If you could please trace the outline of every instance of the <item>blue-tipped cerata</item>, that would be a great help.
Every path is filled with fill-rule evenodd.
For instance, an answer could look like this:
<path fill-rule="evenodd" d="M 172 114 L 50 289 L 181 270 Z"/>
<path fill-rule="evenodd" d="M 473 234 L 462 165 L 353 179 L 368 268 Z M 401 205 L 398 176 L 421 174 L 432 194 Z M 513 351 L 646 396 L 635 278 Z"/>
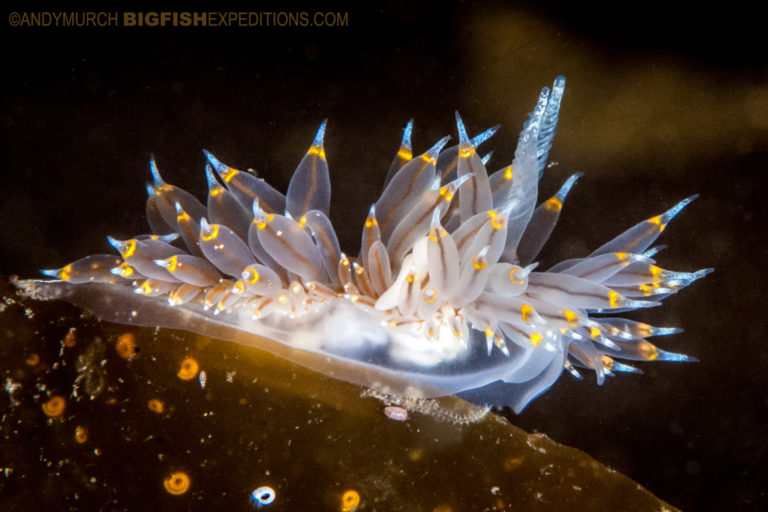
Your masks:
<path fill-rule="evenodd" d="M 566 81 L 558 76 L 551 89 L 544 88 L 519 137 L 513 160 L 490 174 L 486 168 L 491 152 L 482 158 L 474 150 L 499 130 L 497 125 L 471 138 L 459 113 L 455 115 L 459 143 L 448 147 L 446 136 L 417 158 L 412 155 L 413 120 L 407 122 L 382 195 L 376 200 L 335 196 L 336 204 L 351 200 L 373 203 L 363 224 L 360 252 L 343 252 L 333 226 L 329 167 L 323 146 L 327 123 L 323 121 L 293 175 L 285 195 L 247 171 L 238 171 L 204 150 L 209 193 L 207 205 L 177 187 L 165 184 L 152 157 L 147 211 L 154 233 L 125 240 L 107 239 L 120 255 L 93 255 L 56 270 L 41 271 L 55 280 L 22 282 L 40 297 L 68 299 L 112 321 L 189 330 L 258 347 L 323 373 L 376 389 L 380 393 L 418 398 L 458 394 L 473 401 L 522 409 L 557 380 L 564 369 L 579 379 L 583 370 L 594 371 L 598 384 L 617 373 L 641 373 L 631 361 L 692 361 L 696 358 L 659 349 L 648 338 L 679 333 L 674 327 L 657 327 L 621 316 L 621 312 L 654 306 L 712 271 L 681 272 L 662 269 L 653 258 L 663 246 L 651 247 L 674 216 L 697 196 L 691 196 L 663 213 L 641 221 L 591 253 L 568 259 L 543 270 L 538 255 L 559 219 L 566 197 L 581 173 L 573 174 L 555 194 L 537 204 L 539 176 L 545 170 L 559 115 Z M 357 168 L 340 175 L 354 176 Z"/>

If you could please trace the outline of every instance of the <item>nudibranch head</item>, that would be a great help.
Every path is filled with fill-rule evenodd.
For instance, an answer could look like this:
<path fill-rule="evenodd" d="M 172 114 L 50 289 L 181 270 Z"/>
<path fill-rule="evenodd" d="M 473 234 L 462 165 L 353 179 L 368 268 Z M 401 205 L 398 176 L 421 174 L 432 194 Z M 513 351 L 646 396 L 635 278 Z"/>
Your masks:
<path fill-rule="evenodd" d="M 59 280 L 24 283 L 38 297 L 67 299 L 117 322 L 182 328 L 257 346 L 329 375 L 371 387 L 380 392 L 419 398 L 461 393 L 477 401 L 521 409 L 555 382 L 564 368 L 578 377 L 580 368 L 594 370 L 599 384 L 612 373 L 639 371 L 617 359 L 683 361 L 693 358 L 661 350 L 645 339 L 679 331 L 608 315 L 653 306 L 711 271 L 673 272 L 656 266 L 652 244 L 672 218 L 694 198 L 688 198 L 666 212 L 639 223 L 585 257 L 566 260 L 546 270 L 539 269 L 535 260 L 556 224 L 566 198 L 580 174 L 572 175 L 555 195 L 536 206 L 539 180 L 546 166 L 564 90 L 564 79 L 558 76 L 552 89 L 544 88 L 519 137 L 513 162 L 490 175 L 477 149 L 497 131 L 497 126 L 471 138 L 457 112 L 458 145 L 447 147 L 449 136 L 414 158 L 409 121 L 385 182 L 384 191 L 371 207 L 362 227 L 361 248 L 355 256 L 343 253 L 329 218 L 331 188 L 324 146 L 325 120 L 293 175 L 285 195 L 251 173 L 231 168 L 206 151 L 207 204 L 163 180 L 153 158 L 146 213 L 153 234 L 109 242 L 121 255 L 93 255 L 44 274 Z"/>

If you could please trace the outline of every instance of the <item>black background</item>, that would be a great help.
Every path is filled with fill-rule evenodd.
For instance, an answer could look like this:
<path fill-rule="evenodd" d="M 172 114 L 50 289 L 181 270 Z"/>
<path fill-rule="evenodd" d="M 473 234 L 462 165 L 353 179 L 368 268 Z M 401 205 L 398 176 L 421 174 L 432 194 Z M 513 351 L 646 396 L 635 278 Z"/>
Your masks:
<path fill-rule="evenodd" d="M 567 375 L 512 422 L 528 430 L 544 432 L 562 443 L 579 448 L 633 478 L 665 500 L 685 510 L 761 510 L 768 501 L 768 391 L 765 306 L 765 173 L 768 157 L 768 70 L 759 17 L 740 4 L 676 12 L 663 5 L 631 3 L 609 9 L 595 6 L 545 7 L 525 3 L 471 2 L 433 6 L 394 2 L 366 7 L 329 3 L 316 10 L 348 13 L 347 27 L 288 27 L 20 28 L 3 21 L 2 98 L 2 161 L 0 169 L 0 273 L 34 277 L 39 268 L 55 268 L 89 253 L 108 252 L 105 234 L 122 239 L 147 230 L 143 216 L 149 154 L 154 153 L 165 179 L 204 198 L 203 147 L 234 167 L 253 168 L 282 191 L 324 117 L 329 119 L 326 147 L 333 185 L 332 218 L 344 245 L 353 254 L 366 211 L 376 197 L 406 121 L 415 117 L 414 150 L 421 153 L 442 135 L 453 132 L 453 111 L 458 108 L 473 133 L 500 122 L 504 129 L 485 147 L 494 149 L 493 170 L 511 161 L 518 132 L 540 89 L 560 73 L 569 80 L 552 158 L 559 163 L 542 180 L 543 194 L 551 194 L 572 171 L 586 172 L 567 202 L 561 223 L 542 256 L 545 263 L 586 253 L 634 223 L 663 211 L 695 191 L 703 195 L 669 226 L 661 241 L 670 246 L 658 257 L 662 266 L 682 271 L 714 266 L 717 272 L 653 310 L 634 316 L 657 324 L 685 326 L 686 333 L 658 342 L 664 348 L 697 356 L 700 364 L 643 364 L 644 376 L 620 376 L 599 388 L 590 377 L 579 383 Z M 295 10 L 277 2 L 249 8 L 258 11 Z"/>

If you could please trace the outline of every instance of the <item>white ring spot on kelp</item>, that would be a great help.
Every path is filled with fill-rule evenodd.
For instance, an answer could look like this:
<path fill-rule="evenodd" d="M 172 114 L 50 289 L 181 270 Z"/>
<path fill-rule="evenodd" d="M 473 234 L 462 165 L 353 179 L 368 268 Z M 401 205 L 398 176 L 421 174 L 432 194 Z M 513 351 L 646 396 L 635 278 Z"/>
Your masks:
<path fill-rule="evenodd" d="M 253 491 L 251 494 L 251 501 L 258 509 L 271 504 L 275 501 L 276 497 L 276 493 L 272 487 L 268 486 L 261 486 Z"/>

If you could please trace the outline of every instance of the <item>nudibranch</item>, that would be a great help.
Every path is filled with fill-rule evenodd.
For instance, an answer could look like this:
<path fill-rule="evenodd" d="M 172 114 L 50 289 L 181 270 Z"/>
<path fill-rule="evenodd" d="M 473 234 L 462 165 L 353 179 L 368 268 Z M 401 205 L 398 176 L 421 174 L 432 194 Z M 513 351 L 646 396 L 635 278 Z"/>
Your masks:
<path fill-rule="evenodd" d="M 455 394 L 492 405 L 510 406 L 518 412 L 556 381 L 564 369 L 579 377 L 579 369 L 594 370 L 599 384 L 616 372 L 640 372 L 624 361 L 690 361 L 694 358 L 661 350 L 645 338 L 679 332 L 677 328 L 657 327 L 613 315 L 654 305 L 712 271 L 678 272 L 656 267 L 654 242 L 668 224 L 694 197 L 634 226 L 584 257 L 565 260 L 544 271 L 535 261 L 558 219 L 565 199 L 579 175 L 572 175 L 554 196 L 537 205 L 538 182 L 547 164 L 565 85 L 564 77 L 557 77 L 551 90 L 545 86 L 520 134 L 512 163 L 489 175 L 477 148 L 497 132 L 497 126 L 471 138 L 457 112 L 458 144 L 447 148 L 448 136 L 419 156 L 413 157 L 409 121 L 381 193 L 363 222 L 360 252 L 355 256 L 343 253 L 329 218 L 331 189 L 324 147 L 325 121 L 295 171 L 285 195 L 251 173 L 231 168 L 206 151 L 207 205 L 180 188 L 164 181 L 153 159 L 145 213 L 152 233 L 127 240 L 107 239 L 120 255 L 93 254 L 56 270 L 42 271 L 54 280 L 26 280 L 19 284 L 35 298 L 68 300 L 111 322 L 181 329 L 251 345 L 333 377 L 353 382 L 386 394 L 422 399 Z"/>

